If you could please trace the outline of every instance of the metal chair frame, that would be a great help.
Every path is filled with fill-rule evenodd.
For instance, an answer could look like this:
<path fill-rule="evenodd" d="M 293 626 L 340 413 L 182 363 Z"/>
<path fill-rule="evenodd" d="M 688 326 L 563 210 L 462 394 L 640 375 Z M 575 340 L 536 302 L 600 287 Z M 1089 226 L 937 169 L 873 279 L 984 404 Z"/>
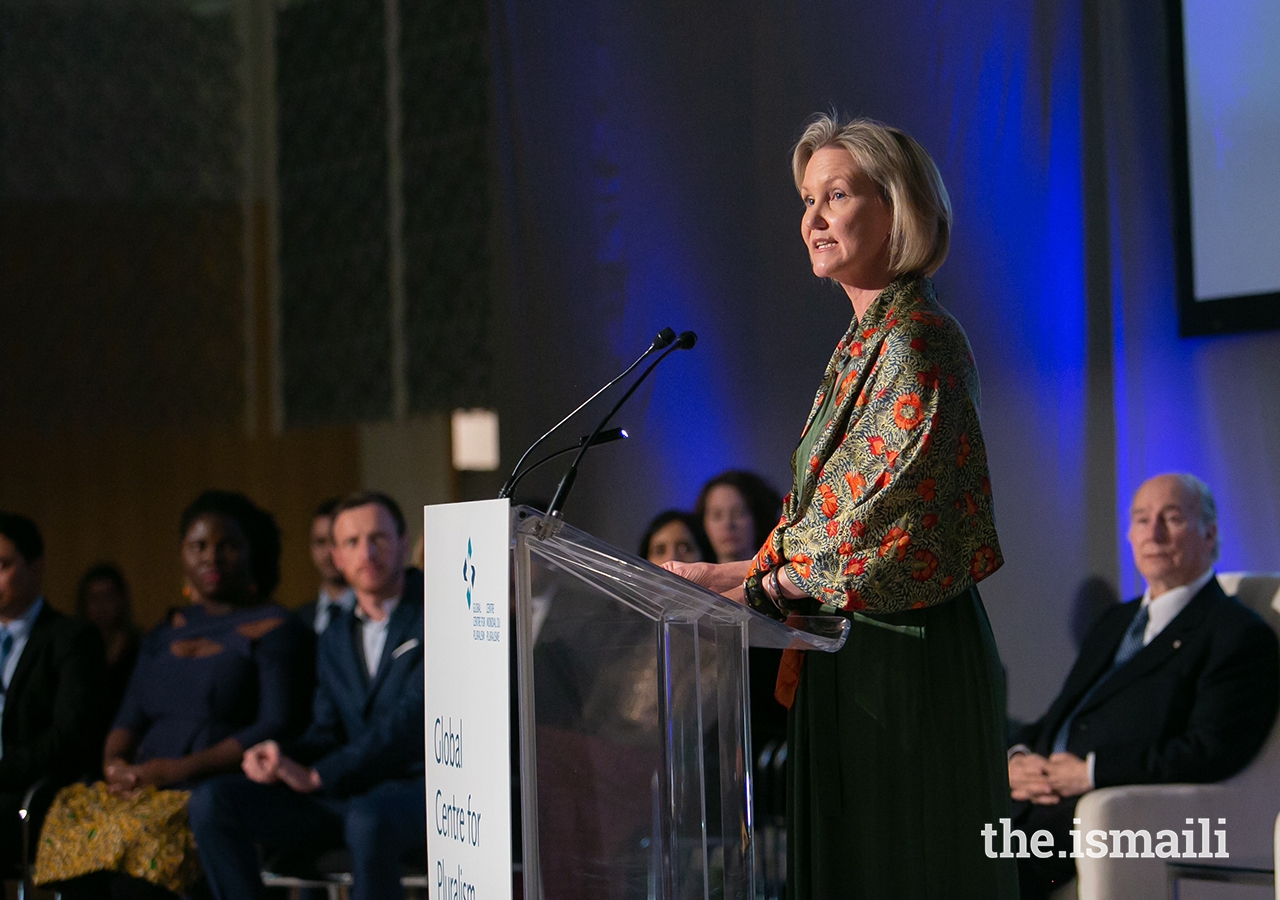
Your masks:
<path fill-rule="evenodd" d="M 18 889 L 17 894 L 18 900 L 26 900 L 34 895 L 35 887 L 33 881 L 34 845 L 37 835 L 32 835 L 32 828 L 37 819 L 42 818 L 43 811 L 37 808 L 36 802 L 41 793 L 54 784 L 49 777 L 45 776 L 33 783 L 24 794 L 18 813 L 21 823 L 22 847 L 21 875 L 17 882 Z"/>
<path fill-rule="evenodd" d="M 283 874 L 264 870 L 261 875 L 264 886 L 288 889 L 291 900 L 296 900 L 301 890 L 307 888 L 316 888 L 325 890 L 330 900 L 347 900 L 353 880 L 349 872 L 325 873 L 316 877 L 311 877 Z M 406 890 L 407 896 L 411 898 L 421 895 L 425 896 L 430 886 L 426 874 L 407 874 L 401 877 L 401 884 Z"/>

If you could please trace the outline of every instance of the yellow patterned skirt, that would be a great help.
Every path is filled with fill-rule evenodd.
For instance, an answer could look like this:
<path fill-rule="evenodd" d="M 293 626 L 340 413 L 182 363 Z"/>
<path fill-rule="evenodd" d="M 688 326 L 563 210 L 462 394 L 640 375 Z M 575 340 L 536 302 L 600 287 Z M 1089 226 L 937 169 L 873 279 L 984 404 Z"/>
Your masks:
<path fill-rule="evenodd" d="M 188 792 L 145 787 L 126 799 L 109 794 L 104 781 L 89 785 L 73 784 L 59 791 L 46 817 L 38 845 L 34 879 L 37 884 L 50 884 L 101 871 L 125 873 L 183 896 L 200 875 L 200 865 L 187 816 Z"/>

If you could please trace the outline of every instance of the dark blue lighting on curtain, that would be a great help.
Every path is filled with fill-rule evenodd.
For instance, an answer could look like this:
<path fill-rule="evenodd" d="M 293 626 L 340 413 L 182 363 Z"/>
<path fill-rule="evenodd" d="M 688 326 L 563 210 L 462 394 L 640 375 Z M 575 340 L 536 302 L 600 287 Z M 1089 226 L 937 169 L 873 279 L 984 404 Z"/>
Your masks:
<path fill-rule="evenodd" d="M 786 489 L 788 462 L 829 352 L 850 320 L 847 300 L 812 279 L 798 234 L 799 213 L 786 154 L 810 114 L 832 108 L 905 127 L 935 155 L 957 214 L 951 255 L 936 279 L 941 301 L 967 329 L 983 380 L 983 412 L 1006 567 L 982 587 L 1009 674 L 1013 714 L 1034 715 L 1057 689 L 1073 654 L 1066 625 L 1074 590 L 1090 574 L 1107 577 L 1128 597 L 1141 588 L 1123 543 L 1129 497 L 1143 479 L 1168 468 L 1195 471 L 1216 489 L 1222 514 L 1223 568 L 1275 569 L 1280 535 L 1280 381 L 1270 377 L 1276 335 L 1191 342 L 1178 338 L 1174 298 L 1162 2 L 1045 4 L 1016 0 L 946 0 L 930 4 L 685 4 L 632 0 L 568 9 L 545 0 L 494 0 L 499 104 L 508 122 L 499 138 L 510 201 L 510 347 L 503 435 L 514 444 L 535 436 L 637 354 L 662 325 L 699 332 L 698 348 L 669 359 L 619 419 L 634 439 L 594 459 L 579 481 L 568 518 L 628 549 L 650 516 L 666 506 L 689 507 L 701 483 L 724 468 L 752 468 Z"/>

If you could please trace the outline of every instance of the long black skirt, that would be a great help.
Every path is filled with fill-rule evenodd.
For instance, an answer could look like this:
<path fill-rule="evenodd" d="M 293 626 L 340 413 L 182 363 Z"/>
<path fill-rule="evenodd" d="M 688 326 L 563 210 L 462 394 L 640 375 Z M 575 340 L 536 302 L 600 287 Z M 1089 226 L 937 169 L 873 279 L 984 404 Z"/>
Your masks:
<path fill-rule="evenodd" d="M 982 828 L 1011 814 L 1006 764 L 1004 679 L 986 613 L 976 588 L 972 588 L 935 607 L 873 617 L 854 615 L 847 644 L 836 654 L 807 652 L 788 722 L 789 759 L 787 895 L 792 900 L 897 900 L 972 898 L 976 900 L 1017 900 L 1019 887 L 1013 859 L 988 858 Z"/>

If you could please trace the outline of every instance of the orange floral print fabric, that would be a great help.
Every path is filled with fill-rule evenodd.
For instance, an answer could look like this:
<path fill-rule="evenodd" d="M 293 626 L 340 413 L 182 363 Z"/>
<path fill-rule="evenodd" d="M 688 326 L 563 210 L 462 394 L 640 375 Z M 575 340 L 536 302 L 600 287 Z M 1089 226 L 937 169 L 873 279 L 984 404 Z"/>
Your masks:
<path fill-rule="evenodd" d="M 931 280 L 904 278 L 894 282 L 875 300 L 860 322 L 856 318 L 832 355 L 804 430 L 817 429 L 808 460 L 792 460 L 797 477 L 784 501 L 782 518 L 755 559 L 746 585 L 749 602 L 759 610 L 778 617 L 790 612 L 891 612 L 939 604 L 994 572 L 1003 563 L 995 528 L 990 481 L 978 412 L 980 391 L 970 347 L 962 328 L 937 302 Z M 761 589 L 761 577 L 778 564 L 812 598 L 778 610 Z M 834 403 L 823 402 L 834 391 Z"/>
<path fill-rule="evenodd" d="M 159 790 L 149 785 L 124 798 L 110 794 L 102 781 L 89 785 L 76 783 L 60 789 L 46 817 L 37 852 L 34 883 L 44 885 L 102 871 L 124 873 L 183 896 L 200 876 L 200 864 L 187 817 L 188 791 Z"/>

